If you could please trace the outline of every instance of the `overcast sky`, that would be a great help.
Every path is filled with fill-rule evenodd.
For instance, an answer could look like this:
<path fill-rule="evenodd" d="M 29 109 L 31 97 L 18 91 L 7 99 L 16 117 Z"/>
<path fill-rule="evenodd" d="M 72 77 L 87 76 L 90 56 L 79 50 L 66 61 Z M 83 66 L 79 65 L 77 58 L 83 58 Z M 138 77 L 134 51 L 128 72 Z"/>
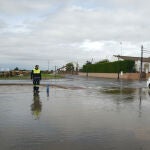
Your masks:
<path fill-rule="evenodd" d="M 42 70 L 43 69 L 54 69 L 54 66 L 60 67 L 69 62 L 78 62 L 80 66 L 88 60 L 95 62 L 104 59 L 114 60 L 113 55 L 117 55 L 140 56 L 141 45 L 143 44 L 145 49 L 150 50 L 150 21 L 149 17 L 150 13 L 150 0 L 70 0 L 0 0 L 0 68 L 2 69 L 7 68 L 14 69 L 14 67 L 18 67 L 22 69 L 32 69 L 35 64 L 39 64 Z M 149 57 L 150 54 L 145 54 L 145 57 Z"/>

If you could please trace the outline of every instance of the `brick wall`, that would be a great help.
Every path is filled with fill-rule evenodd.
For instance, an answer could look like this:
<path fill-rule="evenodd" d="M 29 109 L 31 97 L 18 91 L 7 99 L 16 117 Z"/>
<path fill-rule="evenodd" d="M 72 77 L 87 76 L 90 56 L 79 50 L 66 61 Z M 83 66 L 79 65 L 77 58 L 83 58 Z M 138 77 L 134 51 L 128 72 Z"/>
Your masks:
<path fill-rule="evenodd" d="M 117 79 L 118 78 L 118 74 L 116 73 L 88 73 L 89 78 L 90 77 L 94 77 L 107 78 L 112 78 Z M 119 78 L 122 79 L 128 79 L 135 80 L 139 80 L 140 76 L 140 74 L 138 73 L 124 73 L 122 74 L 123 75 L 119 74 Z M 79 75 L 82 76 L 88 76 L 86 75 L 88 74 L 84 73 L 79 72 Z M 150 74 L 149 75 L 150 77 Z"/>

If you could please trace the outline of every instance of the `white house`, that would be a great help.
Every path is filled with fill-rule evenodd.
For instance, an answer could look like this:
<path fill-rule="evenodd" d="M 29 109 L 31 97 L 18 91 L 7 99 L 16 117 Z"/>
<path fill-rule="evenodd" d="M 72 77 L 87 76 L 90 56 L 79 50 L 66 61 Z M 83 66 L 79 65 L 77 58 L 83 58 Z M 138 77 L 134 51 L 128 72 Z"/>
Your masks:
<path fill-rule="evenodd" d="M 117 59 L 129 60 L 131 60 L 135 61 L 135 68 L 137 72 L 140 72 L 141 70 L 141 57 L 139 57 L 125 56 L 115 55 L 114 56 L 119 58 Z M 142 60 L 142 72 L 148 73 L 149 71 L 150 73 L 150 57 L 146 58 L 143 57 Z"/>

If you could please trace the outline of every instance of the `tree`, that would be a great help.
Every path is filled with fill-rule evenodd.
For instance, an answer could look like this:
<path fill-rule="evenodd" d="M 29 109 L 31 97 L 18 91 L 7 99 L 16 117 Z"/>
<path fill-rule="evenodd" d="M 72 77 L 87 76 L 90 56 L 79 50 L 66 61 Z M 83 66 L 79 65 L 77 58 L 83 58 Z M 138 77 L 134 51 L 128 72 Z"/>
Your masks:
<path fill-rule="evenodd" d="M 92 64 L 92 62 L 90 61 L 86 61 L 86 65 Z"/>
<path fill-rule="evenodd" d="M 108 63 L 110 61 L 108 59 L 104 59 L 100 61 L 95 64 L 104 63 Z"/>
<path fill-rule="evenodd" d="M 74 66 L 72 62 L 68 63 L 66 65 L 66 71 L 67 71 L 71 72 L 74 71 Z"/>
<path fill-rule="evenodd" d="M 16 71 L 18 71 L 20 69 L 17 67 L 13 69 Z"/>

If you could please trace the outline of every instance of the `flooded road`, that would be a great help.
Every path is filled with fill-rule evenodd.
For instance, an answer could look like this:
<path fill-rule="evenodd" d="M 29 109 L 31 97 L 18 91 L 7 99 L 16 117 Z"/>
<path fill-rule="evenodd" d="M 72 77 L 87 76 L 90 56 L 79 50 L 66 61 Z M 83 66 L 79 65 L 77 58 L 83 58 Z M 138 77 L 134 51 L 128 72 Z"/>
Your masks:
<path fill-rule="evenodd" d="M 0 81 L 0 84 L 8 83 L 13 85 L 0 85 L 0 149 L 5 150 L 50 150 L 48 149 L 57 150 L 133 150 L 150 150 L 150 92 L 146 87 L 146 81 L 131 81 L 110 79 L 88 78 L 69 76 L 68 78 L 55 80 L 42 81 L 42 85 L 40 88 L 40 93 L 37 95 L 33 95 L 32 90 L 32 86 L 30 85 L 30 81 Z M 49 96 L 47 96 L 46 89 L 46 84 L 50 84 L 50 90 Z M 51 85 L 59 85 L 65 88 L 59 88 Z"/>

